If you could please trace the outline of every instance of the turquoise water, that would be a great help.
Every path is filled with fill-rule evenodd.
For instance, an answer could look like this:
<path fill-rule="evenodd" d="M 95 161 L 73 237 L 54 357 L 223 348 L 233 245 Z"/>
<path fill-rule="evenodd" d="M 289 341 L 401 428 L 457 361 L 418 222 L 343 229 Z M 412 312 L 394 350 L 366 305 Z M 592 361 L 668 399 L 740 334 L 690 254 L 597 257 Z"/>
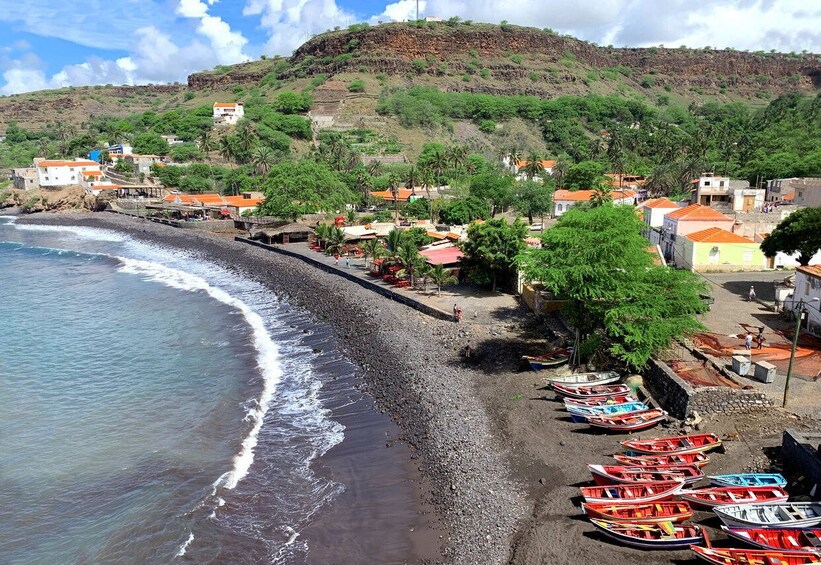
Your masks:
<path fill-rule="evenodd" d="M 112 232 L 87 228 L 52 228 L 15 225 L 13 219 L 0 217 L 0 559 L 5 563 L 168 562 L 176 558 L 210 562 L 241 554 L 250 560 L 295 560 L 307 547 L 296 535 L 315 511 L 339 492 L 342 486 L 313 474 L 310 463 L 342 439 L 342 430 L 319 402 L 320 382 L 306 361 L 310 355 L 284 307 L 264 288 L 188 254 L 147 245 Z"/>

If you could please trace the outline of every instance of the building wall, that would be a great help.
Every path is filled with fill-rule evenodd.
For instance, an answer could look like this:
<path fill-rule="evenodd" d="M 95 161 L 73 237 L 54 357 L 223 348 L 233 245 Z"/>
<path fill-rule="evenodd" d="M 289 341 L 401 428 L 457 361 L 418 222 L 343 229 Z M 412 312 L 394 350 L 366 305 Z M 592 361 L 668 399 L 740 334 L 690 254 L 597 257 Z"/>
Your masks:
<path fill-rule="evenodd" d="M 585 201 L 573 200 L 558 200 L 554 202 L 553 217 L 560 217 L 572 207 Z M 622 199 L 614 199 L 612 204 L 621 205 L 636 205 L 636 196 Z"/>
<path fill-rule="evenodd" d="M 821 207 L 821 179 L 805 179 L 802 181 L 794 181 L 791 185 L 795 187 L 795 203 L 807 207 Z"/>
<path fill-rule="evenodd" d="M 754 270 L 763 270 L 766 266 L 766 260 L 758 244 L 694 242 L 688 238 L 684 237 L 678 239 L 675 247 L 674 260 L 677 267 L 684 268 L 700 272 L 719 271 Z M 717 253 L 712 250 L 717 247 Z"/>
<path fill-rule="evenodd" d="M 40 186 L 46 187 L 49 186 L 64 186 L 77 184 L 81 184 L 83 177 L 83 172 L 88 171 L 100 171 L 100 165 L 84 165 L 71 167 L 67 166 L 45 167 L 47 168 L 39 167 L 37 169 Z"/>
<path fill-rule="evenodd" d="M 729 231 L 733 230 L 734 221 L 730 217 L 725 220 L 695 221 L 682 221 L 671 219 L 665 217 L 663 223 L 661 239 L 660 245 L 665 258 L 671 259 L 675 260 L 676 250 L 682 244 L 678 241 L 684 239 L 683 236 L 710 228 L 715 227 Z"/>
<path fill-rule="evenodd" d="M 734 211 L 739 212 L 745 211 L 745 203 L 748 198 L 752 201 L 752 209 L 746 210 L 748 212 L 759 210 L 764 206 L 766 189 L 745 188 L 732 189 L 732 198 L 733 202 L 732 206 Z"/>
<path fill-rule="evenodd" d="M 795 311 L 799 305 L 799 301 L 803 301 L 805 304 L 806 319 L 801 326 L 814 335 L 821 336 L 821 303 L 821 278 L 809 275 L 800 271 L 796 271 L 795 276 L 795 284 L 793 294 L 784 301 L 784 310 L 791 310 Z"/>
<path fill-rule="evenodd" d="M 29 190 L 36 189 L 40 187 L 38 174 L 35 168 L 29 168 L 25 169 L 12 169 L 12 181 L 15 188 L 22 190 Z"/>

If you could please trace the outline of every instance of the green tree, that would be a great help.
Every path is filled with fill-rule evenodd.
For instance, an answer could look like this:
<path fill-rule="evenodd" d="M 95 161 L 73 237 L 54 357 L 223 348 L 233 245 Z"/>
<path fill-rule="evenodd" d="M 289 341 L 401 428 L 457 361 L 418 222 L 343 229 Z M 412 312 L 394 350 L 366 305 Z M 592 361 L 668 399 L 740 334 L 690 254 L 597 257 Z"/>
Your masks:
<path fill-rule="evenodd" d="M 602 206 L 584 210 L 573 208 L 561 217 L 555 226 L 542 234 L 542 247 L 538 249 L 529 248 L 521 255 L 521 263 L 526 279 L 540 282 L 557 297 L 570 301 L 566 312 L 578 331 L 579 342 L 596 335 L 607 344 L 609 352 L 633 368 L 642 368 L 653 354 L 670 345 L 674 341 L 702 327 L 694 316 L 706 308 L 698 296 L 704 289 L 704 283 L 693 273 L 655 265 L 642 233 L 644 225 L 629 206 Z"/>
<path fill-rule="evenodd" d="M 807 266 L 815 254 L 821 250 L 821 207 L 800 209 L 794 212 L 782 221 L 778 225 L 761 244 L 761 248 L 766 256 L 773 257 L 779 252 L 790 254 L 798 252 L 800 265 Z"/>
<path fill-rule="evenodd" d="M 381 241 L 377 239 L 371 239 L 359 244 L 359 248 L 362 252 L 363 257 L 365 260 L 365 266 L 367 267 L 369 258 L 373 261 L 379 260 L 378 259 L 385 254 L 385 248 Z"/>
<path fill-rule="evenodd" d="M 437 295 L 441 293 L 441 287 L 450 284 L 456 284 L 458 280 L 452 273 L 451 269 L 446 269 L 440 264 L 435 265 L 429 270 L 428 275 L 433 283 L 437 286 Z"/>
<path fill-rule="evenodd" d="M 312 102 L 310 95 L 306 94 L 300 94 L 293 92 L 283 92 L 278 95 L 275 104 L 276 109 L 284 114 L 293 114 L 305 112 L 309 109 Z"/>
<path fill-rule="evenodd" d="M 508 280 L 515 272 L 517 256 L 525 250 L 526 246 L 524 240 L 528 232 L 527 226 L 518 219 L 510 225 L 504 218 L 499 218 L 480 223 L 474 223 L 468 229 L 468 239 L 460 244 L 464 256 L 462 260 L 468 273 L 477 281 L 489 276 L 492 290 L 496 291 L 498 279 Z"/>
<path fill-rule="evenodd" d="M 409 242 L 405 242 L 398 247 L 397 258 L 401 263 L 410 280 L 411 286 L 414 284 L 414 275 L 417 269 L 424 261 L 416 246 Z"/>
<path fill-rule="evenodd" d="M 473 196 L 469 196 L 466 198 L 461 198 L 446 201 L 442 206 L 440 213 L 440 220 L 444 223 L 452 225 L 456 225 L 467 224 L 478 219 L 485 219 L 491 216 L 487 202 Z"/>
<path fill-rule="evenodd" d="M 264 184 L 265 200 L 261 206 L 263 213 L 267 215 L 295 218 L 301 214 L 343 209 L 345 205 L 354 201 L 355 197 L 335 172 L 330 169 L 326 163 L 318 162 L 308 159 L 297 161 L 289 161 L 277 164 L 272 167 Z"/>
<path fill-rule="evenodd" d="M 589 201 L 591 207 L 598 207 L 611 204 L 613 200 L 612 190 L 611 187 L 603 183 L 599 183 L 593 190 L 593 194 L 591 194 Z"/>
<path fill-rule="evenodd" d="M 152 132 L 146 132 L 135 136 L 133 143 L 133 149 L 136 154 L 143 154 L 166 155 L 169 151 L 169 146 L 166 140 L 162 138 L 159 134 Z"/>
<path fill-rule="evenodd" d="M 603 167 L 600 163 L 593 161 L 582 161 L 582 162 L 569 166 L 565 174 L 561 188 L 570 190 L 589 189 L 597 184 L 602 177 L 603 173 Z"/>
<path fill-rule="evenodd" d="M 346 240 L 344 232 L 339 226 L 333 225 L 329 225 L 326 236 L 327 240 L 325 251 L 329 254 L 341 254 Z"/>
<path fill-rule="evenodd" d="M 494 172 L 475 175 L 471 180 L 470 189 L 470 195 L 479 199 L 484 200 L 488 203 L 491 213 L 491 217 L 493 217 L 507 207 L 513 202 L 514 195 L 513 186 L 514 179 L 511 175 Z"/>
<path fill-rule="evenodd" d="M 543 183 L 533 180 L 528 180 L 516 183 L 514 201 L 514 205 L 519 213 L 527 216 L 529 224 L 533 223 L 534 216 L 540 216 L 550 212 L 552 205 L 552 197 L 554 190 L 552 179 Z"/>
<path fill-rule="evenodd" d="M 533 180 L 539 177 L 544 173 L 543 158 L 540 154 L 533 152 L 529 154 L 527 163 L 524 168 L 523 172 L 527 175 L 528 179 Z"/>
<path fill-rule="evenodd" d="M 255 149 L 251 156 L 251 162 L 258 175 L 265 177 L 275 162 L 275 156 L 273 151 L 268 147 L 262 146 Z"/>
<path fill-rule="evenodd" d="M 219 147 L 221 157 L 229 162 L 236 160 L 238 152 L 234 138 L 229 135 L 227 135 L 220 140 Z"/>

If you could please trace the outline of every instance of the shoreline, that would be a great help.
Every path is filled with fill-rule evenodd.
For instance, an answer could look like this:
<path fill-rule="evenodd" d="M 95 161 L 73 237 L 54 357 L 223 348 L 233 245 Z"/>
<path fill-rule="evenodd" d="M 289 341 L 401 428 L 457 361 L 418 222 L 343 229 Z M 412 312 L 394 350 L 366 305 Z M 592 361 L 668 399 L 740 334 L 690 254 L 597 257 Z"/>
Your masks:
<path fill-rule="evenodd" d="M 389 414 L 400 430 L 399 439 L 407 444 L 407 469 L 425 478 L 418 480 L 417 523 L 409 537 L 415 549 L 407 562 L 499 563 L 509 560 L 511 539 L 528 506 L 510 476 L 504 450 L 493 435 L 492 426 L 474 390 L 474 372 L 459 363 L 460 328 L 449 321 L 436 320 L 373 293 L 335 275 L 321 271 L 301 261 L 211 234 L 180 230 L 148 221 L 112 214 L 80 213 L 76 214 L 39 214 L 19 218 L 18 222 L 57 225 L 81 225 L 116 230 L 142 240 L 202 253 L 204 257 L 259 281 L 307 312 L 317 323 L 330 325 L 345 356 L 355 363 L 364 388 L 381 411 Z M 442 544 L 441 552 L 431 552 L 431 543 Z"/>

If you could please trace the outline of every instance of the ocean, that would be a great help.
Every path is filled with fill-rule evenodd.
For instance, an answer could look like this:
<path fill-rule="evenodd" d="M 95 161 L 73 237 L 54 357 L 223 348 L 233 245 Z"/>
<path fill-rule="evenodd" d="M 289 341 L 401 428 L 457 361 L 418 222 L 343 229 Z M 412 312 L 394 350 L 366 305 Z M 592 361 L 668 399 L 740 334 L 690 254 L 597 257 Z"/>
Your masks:
<path fill-rule="evenodd" d="M 188 252 L 148 244 L 113 231 L 81 227 L 17 225 L 13 217 L 0 217 L 0 440 L 0 561 L 8 564 L 33 563 L 159 562 L 308 563 L 312 554 L 327 556 L 334 541 L 328 532 L 302 535 L 326 515 L 356 518 L 334 504 L 344 493 L 367 492 L 350 469 L 375 460 L 383 464 L 362 472 L 390 485 L 390 497 L 404 509 L 387 523 L 346 524 L 349 543 L 383 548 L 370 556 L 380 562 L 398 561 L 409 552 L 403 531 L 414 521 L 412 486 L 404 479 L 406 453 L 372 454 L 393 428 L 353 386 L 355 369 L 339 352 L 330 331 L 280 299 L 264 286 Z M 333 456 L 322 457 L 356 439 L 358 447 L 337 457 L 348 471 L 335 472 Z M 362 508 L 373 506 L 365 493 L 356 498 Z M 367 528 L 371 544 L 358 540 Z M 361 429 L 346 435 L 346 427 Z"/>

